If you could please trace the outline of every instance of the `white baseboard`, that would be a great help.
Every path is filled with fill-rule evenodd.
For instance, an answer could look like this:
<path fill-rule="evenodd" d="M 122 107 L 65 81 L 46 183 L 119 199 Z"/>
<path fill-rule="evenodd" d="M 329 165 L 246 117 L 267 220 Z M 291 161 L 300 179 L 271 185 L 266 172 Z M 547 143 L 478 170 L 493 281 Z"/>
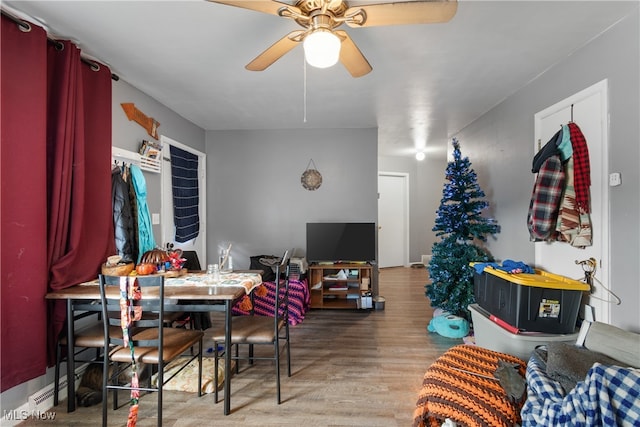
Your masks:
<path fill-rule="evenodd" d="M 15 426 L 27 420 L 51 421 L 55 420 L 56 413 L 48 411 L 53 408 L 54 386 L 53 381 L 28 397 L 28 401 L 19 407 L 11 410 L 3 409 L 1 415 L 0 424 L 3 427 Z M 59 400 L 65 400 L 67 392 L 67 377 L 65 376 L 60 379 Z M 75 378 L 76 377 L 75 385 L 76 389 L 79 385 L 82 375 L 89 364 L 84 364 L 76 368 Z"/>
<path fill-rule="evenodd" d="M 12 410 L 3 410 L 2 418 L 0 423 L 3 427 L 7 426 L 15 426 L 27 420 L 42 420 L 55 421 L 55 412 L 48 412 L 53 406 L 54 384 L 51 383 L 29 397 L 27 402 L 16 409 Z M 66 397 L 67 389 L 66 375 L 61 381 L 59 393 L 60 398 Z"/>

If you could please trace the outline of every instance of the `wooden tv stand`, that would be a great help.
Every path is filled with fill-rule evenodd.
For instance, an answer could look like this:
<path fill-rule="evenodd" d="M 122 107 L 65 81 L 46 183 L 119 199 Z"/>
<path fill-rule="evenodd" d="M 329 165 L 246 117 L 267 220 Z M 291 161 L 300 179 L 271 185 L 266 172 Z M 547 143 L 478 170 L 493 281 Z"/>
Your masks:
<path fill-rule="evenodd" d="M 369 296 L 371 302 L 372 266 L 366 263 L 324 263 L 322 264 L 314 264 L 309 267 L 309 288 L 311 299 L 310 308 L 339 309 L 347 309 L 368 308 L 372 307 L 362 298 L 363 294 Z M 338 278 L 334 277 L 342 270 L 348 273 L 346 278 Z"/>

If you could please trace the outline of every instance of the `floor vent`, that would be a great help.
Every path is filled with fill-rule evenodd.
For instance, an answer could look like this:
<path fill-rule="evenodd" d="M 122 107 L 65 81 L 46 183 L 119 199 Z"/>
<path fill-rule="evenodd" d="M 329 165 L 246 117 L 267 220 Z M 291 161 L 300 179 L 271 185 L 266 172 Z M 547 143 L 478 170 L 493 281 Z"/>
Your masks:
<path fill-rule="evenodd" d="M 32 395 L 28 399 L 28 410 L 35 413 L 41 413 L 46 411 L 53 407 L 54 386 L 53 382 Z M 67 377 L 65 376 L 60 379 L 59 398 L 60 401 L 65 400 L 67 396 Z M 76 368 L 75 375 L 75 387 L 77 388 L 84 372 L 89 364 L 86 363 Z M 64 363 L 61 367 L 64 368 Z"/>
<path fill-rule="evenodd" d="M 33 419 L 40 421 L 55 421 L 56 413 L 50 411 L 53 406 L 54 384 L 52 383 L 42 388 L 42 389 L 28 397 L 28 401 L 16 409 L 10 409 L 2 408 L 2 412 L 0 420 L 1 427 L 12 427 L 17 426 L 26 420 Z M 59 399 L 62 401 L 66 399 L 67 389 L 67 376 L 60 379 Z M 76 378 L 75 385 L 77 389 L 81 378 L 89 363 L 85 363 L 76 369 L 75 378 Z M 61 368 L 64 369 L 64 363 Z"/>
<path fill-rule="evenodd" d="M 52 383 L 30 396 L 28 400 L 29 411 L 34 412 L 44 412 L 53 407 L 54 384 Z M 66 398 L 67 381 L 65 376 L 61 381 L 60 385 L 59 396 L 60 400 Z"/>

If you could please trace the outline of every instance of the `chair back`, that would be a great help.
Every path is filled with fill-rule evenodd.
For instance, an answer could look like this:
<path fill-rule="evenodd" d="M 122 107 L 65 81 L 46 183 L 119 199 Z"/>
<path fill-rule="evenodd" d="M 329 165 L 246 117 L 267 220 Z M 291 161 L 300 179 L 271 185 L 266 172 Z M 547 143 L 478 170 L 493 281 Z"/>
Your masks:
<path fill-rule="evenodd" d="M 182 267 L 185 268 L 189 271 L 201 271 L 202 269 L 198 256 L 196 251 L 182 251 L 182 257 L 186 260 Z"/>
<path fill-rule="evenodd" d="M 280 263 L 276 265 L 276 278 L 274 279 L 275 285 L 274 316 L 275 322 L 276 334 L 281 327 L 287 325 L 288 327 L 289 315 L 288 307 L 289 289 L 290 253 L 288 249 L 283 255 Z"/>
<path fill-rule="evenodd" d="M 121 346 L 146 347 L 157 347 L 159 352 L 163 344 L 164 292 L 164 276 L 160 275 L 144 276 L 112 276 L 100 275 L 99 280 L 105 340 L 106 347 Z M 153 339 L 145 339 L 137 340 L 133 339 L 136 332 L 144 328 L 157 328 L 158 332 Z M 123 322 L 127 326 L 128 340 L 121 334 L 113 334 L 113 326 L 123 327 Z"/>
<path fill-rule="evenodd" d="M 202 332 L 191 330 L 164 327 L 165 322 L 164 275 L 139 276 L 111 276 L 99 275 L 99 284 L 102 307 L 104 333 L 106 345 L 104 350 L 103 371 L 103 427 L 107 426 L 107 390 L 113 390 L 113 398 L 114 410 L 118 407 L 117 390 L 129 390 L 131 394 L 130 419 L 135 424 L 138 400 L 141 391 L 157 392 L 157 412 L 158 426 L 162 425 L 162 406 L 163 386 L 174 377 L 192 361 L 198 358 L 198 397 L 202 393 Z M 185 362 L 178 370 L 165 376 L 164 365 L 180 357 L 190 348 L 192 349 L 191 355 L 184 358 Z M 149 376 L 149 384 L 145 387 L 140 384 L 138 375 L 139 363 L 148 368 L 148 373 L 155 372 L 156 378 L 152 381 Z M 131 378 L 122 380 L 119 375 L 131 367 Z M 110 362 L 114 367 L 113 372 L 109 372 Z M 197 344 L 197 353 L 194 354 L 193 349 Z M 120 333 L 116 333 L 119 329 L 112 326 L 120 326 Z"/>

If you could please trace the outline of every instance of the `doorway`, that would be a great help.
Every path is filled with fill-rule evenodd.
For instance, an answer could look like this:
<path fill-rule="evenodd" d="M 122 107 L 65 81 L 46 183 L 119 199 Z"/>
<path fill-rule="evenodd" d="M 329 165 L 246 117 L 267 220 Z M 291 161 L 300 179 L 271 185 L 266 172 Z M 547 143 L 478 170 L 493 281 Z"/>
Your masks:
<path fill-rule="evenodd" d="M 178 248 L 184 251 L 196 251 L 202 269 L 207 261 L 206 243 L 206 154 L 196 150 L 179 142 L 165 136 L 161 134 L 162 151 L 161 182 L 161 210 L 162 214 L 161 219 L 162 239 L 163 245 L 172 244 L 174 248 Z M 174 146 L 198 156 L 199 194 L 199 214 L 200 222 L 199 233 L 196 238 L 184 243 L 179 243 L 175 241 L 175 228 L 173 208 L 173 199 L 171 177 L 171 164 L 170 145 Z"/>
<path fill-rule="evenodd" d="M 379 172 L 378 177 L 378 264 L 380 268 L 402 266 L 408 266 L 409 244 L 409 178 L 407 173 Z"/>
<path fill-rule="evenodd" d="M 608 106 L 607 81 L 606 79 L 535 114 L 535 143 L 534 154 L 558 131 L 560 125 L 573 121 L 579 126 L 586 139 L 589 153 L 591 176 L 591 205 L 592 245 L 581 250 L 563 242 L 535 242 L 535 263 L 538 268 L 574 279 L 584 279 L 583 267 L 575 263 L 593 257 L 597 264 L 593 291 L 586 302 L 594 308 L 595 319 L 601 322 L 610 323 L 610 296 L 608 290 L 610 285 L 608 236 L 609 232 L 608 205 Z"/>

